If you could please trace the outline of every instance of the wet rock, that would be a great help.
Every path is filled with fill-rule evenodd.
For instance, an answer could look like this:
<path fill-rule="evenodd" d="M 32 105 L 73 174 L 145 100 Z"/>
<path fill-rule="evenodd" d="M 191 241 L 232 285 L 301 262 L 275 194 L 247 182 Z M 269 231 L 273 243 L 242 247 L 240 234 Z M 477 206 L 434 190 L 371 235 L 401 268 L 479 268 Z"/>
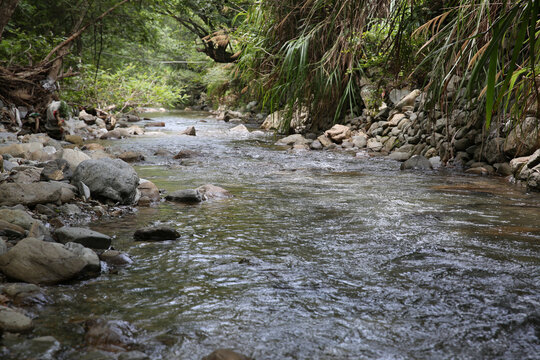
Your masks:
<path fill-rule="evenodd" d="M 402 169 L 400 170 L 428 170 L 433 168 L 432 164 L 431 163 L 426 157 L 419 155 L 415 155 L 403 163 L 402 164 L 400 168 Z"/>
<path fill-rule="evenodd" d="M 0 173 L 3 172 L 4 168 L 4 160 L 2 155 L 0 155 Z"/>
<path fill-rule="evenodd" d="M 0 269 L 3 273 L 12 278 L 23 281 L 36 284 L 54 284 L 73 279 L 80 276 L 97 275 L 95 258 L 100 265 L 96 254 L 94 259 L 87 251 L 81 251 L 82 245 L 71 243 L 64 245 L 56 243 L 46 242 L 33 238 L 27 238 L 20 241 L 6 253 L 0 256 Z"/>
<path fill-rule="evenodd" d="M 294 134 L 278 140 L 275 144 L 277 145 L 281 145 L 290 146 L 298 144 L 305 145 L 310 143 L 312 141 L 310 141 L 306 139 L 300 134 Z"/>
<path fill-rule="evenodd" d="M 42 181 L 50 181 L 52 180 L 55 181 L 68 180 L 71 178 L 72 174 L 71 168 L 69 164 L 66 160 L 62 159 L 55 159 L 57 160 L 50 161 L 46 163 L 40 175 Z"/>
<path fill-rule="evenodd" d="M 230 198 L 234 196 L 228 191 L 221 187 L 210 184 L 206 184 L 206 185 L 201 186 L 196 189 L 202 196 L 204 201 L 205 200 L 217 199 Z"/>
<path fill-rule="evenodd" d="M 319 140 L 314 140 L 310 145 L 310 149 L 315 150 L 322 150 L 323 148 L 323 146 Z"/>
<path fill-rule="evenodd" d="M 397 152 L 397 151 L 392 153 L 387 157 L 390 159 L 402 162 L 408 160 L 410 156 L 410 154 L 409 153 Z"/>
<path fill-rule="evenodd" d="M 194 189 L 188 189 L 184 190 L 178 190 L 171 193 L 166 196 L 166 200 L 175 202 L 186 203 L 197 203 L 203 201 L 203 198 L 199 191 Z"/>
<path fill-rule="evenodd" d="M 78 227 L 67 227 L 65 226 L 60 228 L 55 231 L 54 236 L 59 243 L 65 244 L 69 242 L 73 242 L 78 243 L 86 247 L 96 249 L 108 249 L 111 244 L 111 238 L 107 235 L 89 229 Z"/>
<path fill-rule="evenodd" d="M 79 276 L 90 277 L 99 275 L 101 269 L 100 262 L 98 255 L 92 250 L 83 246 L 82 244 L 71 242 L 65 244 L 65 248 L 82 259 L 87 263 L 83 271 Z"/>
<path fill-rule="evenodd" d="M 151 202 L 157 202 L 161 200 L 161 196 L 159 190 L 156 185 L 152 182 L 148 180 L 144 179 L 140 179 L 138 189 L 141 195 L 139 202 L 146 199 Z"/>
<path fill-rule="evenodd" d="M 12 224 L 1 219 L 0 220 L 0 235 L 9 239 L 20 239 L 24 237 L 26 232 L 25 229 L 17 225 L 13 224 Z"/>
<path fill-rule="evenodd" d="M 82 145 L 84 140 L 83 139 L 81 136 L 77 135 L 71 135 L 67 134 L 69 135 L 65 135 L 65 141 L 69 142 L 76 145 Z"/>
<path fill-rule="evenodd" d="M 0 292 L 1 292 L 11 299 L 12 302 L 17 306 L 23 306 L 44 305 L 50 302 L 50 300 L 45 294 L 43 290 L 38 286 L 34 284 L 20 283 L 9 283 L 4 285 L 0 285 Z"/>
<path fill-rule="evenodd" d="M 87 320 L 85 324 L 86 329 L 85 338 L 85 344 L 88 346 L 108 351 L 116 352 L 125 350 L 136 343 L 134 337 L 136 331 L 134 327 L 126 321 L 116 320 L 94 319 L 90 320 Z"/>
<path fill-rule="evenodd" d="M 32 320 L 28 317 L 18 312 L 11 308 L 4 306 L 0 306 L 0 330 L 9 332 L 13 332 L 18 333 L 31 331 L 33 328 L 33 324 Z"/>
<path fill-rule="evenodd" d="M 145 159 L 144 155 L 142 153 L 133 151 L 127 151 L 118 155 L 117 158 L 129 163 L 130 162 L 135 162 L 144 161 Z"/>
<path fill-rule="evenodd" d="M 107 250 L 105 251 L 99 255 L 100 260 L 104 261 L 108 264 L 111 265 L 127 265 L 133 263 L 133 260 L 125 253 L 115 250 Z"/>
<path fill-rule="evenodd" d="M 176 229 L 164 226 L 158 226 L 154 227 L 148 227 L 136 230 L 134 234 L 134 239 L 137 241 L 157 241 L 174 240 L 180 237 L 180 233 Z"/>
<path fill-rule="evenodd" d="M 137 195 L 137 188 L 139 184 L 139 179 L 137 174 L 131 166 L 119 159 L 100 159 L 96 160 L 88 160 L 83 162 L 76 168 L 71 181 L 75 184 L 83 182 L 90 190 L 92 197 L 104 198 L 125 204 L 129 204 L 133 203 Z"/>
<path fill-rule="evenodd" d="M 248 129 L 245 125 L 241 124 L 228 130 L 230 134 L 231 133 L 247 135 L 250 133 Z"/>
<path fill-rule="evenodd" d="M 219 349 L 212 352 L 212 353 L 207 356 L 203 357 L 202 360 L 252 360 L 246 356 L 229 349 Z"/>
<path fill-rule="evenodd" d="M 165 127 L 165 122 L 153 122 L 149 123 L 147 123 L 146 122 L 145 127 Z"/>
<path fill-rule="evenodd" d="M 325 135 L 320 135 L 317 139 L 322 145 L 324 148 L 328 147 L 333 144 L 330 138 L 329 138 Z"/>
<path fill-rule="evenodd" d="M 196 136 L 196 131 L 194 126 L 191 126 L 187 128 L 179 133 L 179 135 L 185 135 L 192 136 Z"/>
<path fill-rule="evenodd" d="M 43 169 L 35 167 L 29 166 L 20 167 L 20 166 L 12 169 L 9 179 L 13 182 L 20 184 L 29 184 L 37 182 L 40 180 L 40 175 Z"/>
<path fill-rule="evenodd" d="M 71 201 L 76 196 L 72 188 L 61 183 L 57 182 L 35 182 L 37 183 L 26 184 L 6 183 L 0 184 L 0 206 L 12 206 L 18 204 L 30 206 L 41 204 L 63 202 Z"/>
<path fill-rule="evenodd" d="M 71 169 L 76 169 L 79 164 L 83 161 L 91 159 L 88 155 L 84 153 L 80 150 L 76 148 L 77 149 L 64 149 L 62 153 L 61 159 L 62 159 L 68 162 Z"/>
<path fill-rule="evenodd" d="M 344 125 L 336 124 L 331 129 L 327 130 L 324 134 L 334 142 L 339 144 L 343 142 L 343 140 L 347 139 L 351 137 L 351 132 L 350 127 Z"/>
<path fill-rule="evenodd" d="M 181 150 L 172 158 L 177 159 L 183 159 L 195 157 L 200 155 L 200 153 L 195 151 L 189 150 Z"/>

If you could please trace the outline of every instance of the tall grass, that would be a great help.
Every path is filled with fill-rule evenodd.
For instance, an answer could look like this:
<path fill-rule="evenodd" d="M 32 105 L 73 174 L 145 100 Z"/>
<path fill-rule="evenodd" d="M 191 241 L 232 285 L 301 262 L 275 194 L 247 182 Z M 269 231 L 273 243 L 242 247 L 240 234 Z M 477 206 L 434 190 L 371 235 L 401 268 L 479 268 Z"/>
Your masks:
<path fill-rule="evenodd" d="M 455 6 L 449 7 L 440 15 L 432 19 L 417 30 L 419 34 L 429 35 L 430 39 L 421 50 L 425 56 L 424 62 L 429 63 L 431 68 L 430 81 L 427 85 L 433 102 L 446 100 L 445 93 L 454 74 L 462 79 L 459 87 L 469 100 L 485 101 L 485 125 L 489 129 L 494 114 L 498 112 L 503 115 L 508 112 L 515 119 L 521 119 L 529 114 L 539 116 L 540 92 L 540 69 L 538 60 L 540 53 L 540 24 L 539 13 L 540 1 L 536 0 L 459 0 Z"/>
<path fill-rule="evenodd" d="M 256 2 L 248 12 L 240 15 L 245 18 L 238 34 L 242 46 L 242 56 L 236 68 L 237 74 L 259 90 L 260 96 L 271 110 L 288 107 L 290 117 L 295 109 L 307 109 L 315 127 L 324 127 L 343 116 L 345 111 L 363 106 L 359 95 L 364 73 L 374 66 L 383 68 L 383 76 L 407 75 L 411 63 L 418 63 L 416 74 L 422 71 L 427 73 L 425 87 L 429 94 L 430 105 L 441 104 L 442 110 L 451 108 L 446 103 L 449 84 L 456 78 L 461 80 L 453 100 L 465 98 L 485 103 L 486 127 L 491 125 L 493 113 L 513 112 L 513 118 L 521 118 L 532 112 L 539 116 L 539 56 L 539 0 L 331 0 L 268 0 Z M 369 44 L 375 33 L 378 40 Z"/>
<path fill-rule="evenodd" d="M 366 55 L 362 45 L 364 32 L 379 19 L 387 18 L 390 12 L 389 1 L 361 0 L 267 0 L 257 2 L 246 15 L 247 20 L 240 34 L 244 46 L 242 58 L 238 64 L 239 73 L 258 85 L 265 105 L 274 110 L 288 105 L 289 115 L 296 109 L 305 108 L 310 114 L 315 124 L 323 125 L 340 117 L 346 107 L 351 109 L 360 104 L 359 91 Z"/>

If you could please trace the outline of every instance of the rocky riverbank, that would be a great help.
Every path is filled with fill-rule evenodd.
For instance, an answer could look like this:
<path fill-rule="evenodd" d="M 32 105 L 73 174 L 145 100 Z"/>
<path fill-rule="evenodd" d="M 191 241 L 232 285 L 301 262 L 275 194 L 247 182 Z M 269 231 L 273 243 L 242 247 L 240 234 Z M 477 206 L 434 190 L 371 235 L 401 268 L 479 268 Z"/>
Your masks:
<path fill-rule="evenodd" d="M 5 130 L 19 131 L 20 127 L 8 121 L 0 133 L 0 272 L 0 331 L 7 343 L 28 338 L 25 334 L 31 333 L 35 326 L 33 319 L 39 317 L 40 309 L 51 301 L 47 294 L 47 287 L 91 278 L 133 262 L 128 254 L 115 250 L 111 245 L 112 238 L 87 228 L 88 224 L 103 218 L 121 217 L 134 212 L 139 206 L 150 206 L 166 199 L 173 202 L 192 203 L 231 197 L 225 189 L 208 184 L 195 189 L 186 189 L 164 194 L 150 181 L 140 178 L 129 162 L 143 161 L 144 157 L 140 152 L 128 151 L 118 153 L 100 144 L 97 140 L 141 136 L 145 133 L 144 128 L 131 124 L 143 120 L 136 116 L 128 115 L 117 121 L 113 118 L 95 116 L 82 111 L 78 117 L 69 119 L 64 126 L 65 140 L 55 140 L 44 133 L 20 135 Z M 135 330 L 128 322 L 117 323 L 102 319 L 88 319 L 85 326 L 85 353 L 107 358 L 128 359 L 144 359 L 149 358 L 133 344 Z M 180 235 L 173 229 L 161 226 L 139 229 L 134 235 L 135 241 L 154 241 L 173 240 Z M 44 338 L 31 338 L 29 346 L 48 347 L 51 352 L 58 351 L 60 344 L 51 336 Z M 230 359 L 245 358 L 231 351 L 223 350 L 209 355 L 208 359 L 222 358 L 220 354 L 228 354 Z M 150 127 L 163 127 L 164 123 L 146 122 Z M 8 357 L 9 351 L 4 348 L 0 353 Z M 177 155 L 176 159 L 182 159 L 184 154 Z M 196 135 L 194 130 L 186 135 Z"/>
<path fill-rule="evenodd" d="M 519 122 L 508 121 L 500 126 L 493 124 L 488 133 L 483 127 L 483 120 L 478 109 L 469 109 L 465 107 L 454 110 L 448 117 L 438 110 L 430 111 L 424 110 L 423 102 L 424 96 L 420 91 L 395 90 L 390 94 L 388 106 L 384 105 L 374 117 L 366 109 L 361 117 L 347 118 L 344 125 L 335 125 L 321 134 L 310 122 L 306 113 L 299 111 L 293 113 L 289 131 L 299 133 L 280 140 L 275 144 L 291 147 L 295 149 L 328 150 L 345 150 L 357 152 L 357 156 L 365 156 L 366 153 L 377 156 L 387 156 L 391 159 L 404 162 L 414 157 L 429 159 L 430 167 L 425 160 L 423 168 L 444 166 L 478 175 L 495 175 L 507 177 L 509 182 L 519 184 L 532 191 L 540 191 L 540 119 L 530 116 Z M 268 116 L 262 125 L 263 130 L 282 130 L 284 112 L 280 111 Z"/>

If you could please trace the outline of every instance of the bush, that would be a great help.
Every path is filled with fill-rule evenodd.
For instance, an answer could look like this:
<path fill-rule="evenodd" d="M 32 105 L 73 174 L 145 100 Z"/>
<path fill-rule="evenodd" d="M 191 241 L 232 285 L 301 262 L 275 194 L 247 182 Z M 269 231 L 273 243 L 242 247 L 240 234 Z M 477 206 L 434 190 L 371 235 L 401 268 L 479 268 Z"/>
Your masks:
<path fill-rule="evenodd" d="M 186 100 L 185 87 L 179 83 L 172 70 L 165 68 L 158 71 L 154 69 L 143 69 L 130 64 L 113 72 L 102 70 L 95 71 L 93 66 L 84 68 L 80 77 L 66 80 L 63 96 L 68 102 L 81 106 L 86 106 L 90 105 L 99 108 L 111 107 L 120 112 L 128 111 L 134 107 L 149 106 L 159 106 L 169 108 L 176 107 Z"/>

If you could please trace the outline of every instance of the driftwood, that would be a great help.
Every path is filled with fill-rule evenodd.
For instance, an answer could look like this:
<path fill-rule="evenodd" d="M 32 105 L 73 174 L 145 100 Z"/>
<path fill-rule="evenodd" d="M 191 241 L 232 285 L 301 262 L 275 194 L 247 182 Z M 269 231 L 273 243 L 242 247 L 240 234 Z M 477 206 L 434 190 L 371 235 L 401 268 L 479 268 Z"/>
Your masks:
<path fill-rule="evenodd" d="M 69 53 L 72 42 L 80 37 L 90 26 L 100 21 L 116 9 L 131 0 L 123 0 L 107 10 L 94 20 L 81 27 L 75 31 L 65 40 L 52 49 L 46 57 L 40 62 L 33 66 L 24 67 L 20 66 L 0 67 L 0 100 L 6 104 L 12 104 L 18 106 L 26 106 L 39 112 L 44 112 L 44 110 L 53 98 L 57 88 L 56 84 L 57 80 L 79 74 L 69 69 L 66 73 L 62 73 L 62 68 L 63 58 Z"/>

